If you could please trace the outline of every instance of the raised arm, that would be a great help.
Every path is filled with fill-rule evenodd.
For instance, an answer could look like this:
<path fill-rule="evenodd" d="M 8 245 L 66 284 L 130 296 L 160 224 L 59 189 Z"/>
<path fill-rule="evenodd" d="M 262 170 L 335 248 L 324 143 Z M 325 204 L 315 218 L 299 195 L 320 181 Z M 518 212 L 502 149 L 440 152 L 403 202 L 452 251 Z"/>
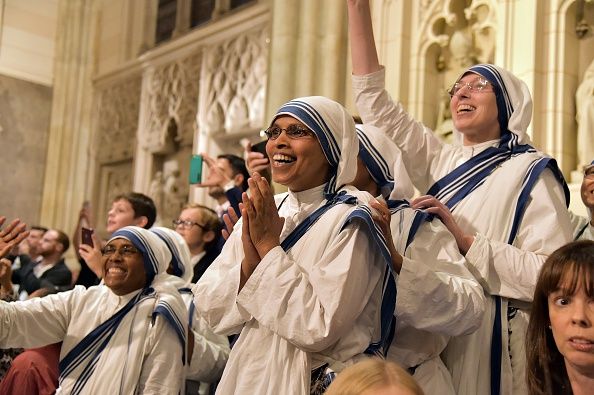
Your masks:
<path fill-rule="evenodd" d="M 31 348 L 38 347 L 62 341 L 67 331 L 71 316 L 71 300 L 81 289 L 74 290 L 53 295 L 42 298 L 37 298 L 21 302 L 13 302 L 9 303 L 0 301 L 0 348 L 14 348 L 18 347 Z"/>
<path fill-rule="evenodd" d="M 347 0 L 349 30 L 349 34 L 351 45 L 352 67 L 352 71 L 354 75 L 364 75 L 372 73 L 380 69 L 373 32 L 369 0 Z"/>

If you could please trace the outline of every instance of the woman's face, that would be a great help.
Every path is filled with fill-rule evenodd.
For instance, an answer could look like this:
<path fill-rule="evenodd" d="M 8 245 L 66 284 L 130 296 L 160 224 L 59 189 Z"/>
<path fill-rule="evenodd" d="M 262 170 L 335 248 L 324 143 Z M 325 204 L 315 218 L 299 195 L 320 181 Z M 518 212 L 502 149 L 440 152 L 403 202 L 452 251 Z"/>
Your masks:
<path fill-rule="evenodd" d="M 287 136 L 286 130 L 282 132 L 276 139 L 269 139 L 266 146 L 266 151 L 270 161 L 273 181 L 286 186 L 292 191 L 297 192 L 309 189 L 323 184 L 328 181 L 330 166 L 313 131 L 304 136 L 294 138 Z M 290 116 L 283 116 L 276 119 L 273 125 L 285 130 L 290 125 L 295 125 L 307 129 L 305 125 Z"/>
<path fill-rule="evenodd" d="M 136 290 L 143 288 L 146 281 L 146 272 L 144 266 L 142 253 L 129 241 L 122 238 L 111 240 L 103 249 L 103 257 L 104 283 L 117 295 L 125 295 Z"/>
<path fill-rule="evenodd" d="M 482 77 L 477 74 L 469 73 L 461 78 L 458 82 L 464 86 L 455 94 L 453 95 L 450 102 L 450 108 L 455 128 L 464 136 L 464 145 L 481 143 L 499 138 L 501 133 L 498 121 L 498 112 L 495 94 L 492 86 L 489 82 L 482 90 L 471 90 L 466 84 L 471 85 Z"/>
<path fill-rule="evenodd" d="M 581 284 L 573 295 L 569 295 L 561 289 L 550 294 L 548 298 L 549 317 L 552 333 L 559 352 L 563 355 L 567 369 L 585 373 L 594 374 L 594 300 L 587 296 Z"/>

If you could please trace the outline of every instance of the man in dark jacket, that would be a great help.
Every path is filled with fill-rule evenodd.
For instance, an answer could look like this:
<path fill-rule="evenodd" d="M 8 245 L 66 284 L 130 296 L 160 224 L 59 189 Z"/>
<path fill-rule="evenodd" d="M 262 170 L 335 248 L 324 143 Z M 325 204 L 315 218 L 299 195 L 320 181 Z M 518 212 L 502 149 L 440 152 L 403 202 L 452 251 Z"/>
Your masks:
<path fill-rule="evenodd" d="M 29 257 L 25 255 L 21 256 L 21 268 L 13 272 L 12 281 L 16 284 L 20 284 L 20 290 L 25 291 L 31 296 L 34 292 L 36 296 L 43 296 L 47 294 L 69 289 L 71 285 L 72 276 L 70 271 L 64 262 L 63 255 L 69 247 L 69 241 L 68 237 L 64 232 L 54 229 L 49 229 L 43 236 L 39 244 L 39 254 L 42 258 L 39 262 L 31 261 Z"/>

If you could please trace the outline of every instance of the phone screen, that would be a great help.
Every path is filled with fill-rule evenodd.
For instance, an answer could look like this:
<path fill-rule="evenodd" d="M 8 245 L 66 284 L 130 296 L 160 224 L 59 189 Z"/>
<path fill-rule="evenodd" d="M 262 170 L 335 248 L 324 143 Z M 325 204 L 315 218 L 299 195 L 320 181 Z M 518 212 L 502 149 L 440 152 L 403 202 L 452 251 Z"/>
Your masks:
<path fill-rule="evenodd" d="M 92 239 L 93 229 L 82 227 L 81 230 L 81 238 L 82 244 L 85 244 L 91 246 L 89 247 L 94 247 L 94 244 Z"/>
<path fill-rule="evenodd" d="M 253 152 L 257 152 L 261 153 L 266 157 L 267 155 L 266 150 L 266 146 L 267 140 L 265 140 L 253 145 L 252 145 L 251 149 Z"/>
<path fill-rule="evenodd" d="M 203 159 L 201 155 L 193 155 L 191 159 L 190 165 L 189 178 L 189 184 L 196 184 L 201 183 L 202 179 L 202 169 Z"/>

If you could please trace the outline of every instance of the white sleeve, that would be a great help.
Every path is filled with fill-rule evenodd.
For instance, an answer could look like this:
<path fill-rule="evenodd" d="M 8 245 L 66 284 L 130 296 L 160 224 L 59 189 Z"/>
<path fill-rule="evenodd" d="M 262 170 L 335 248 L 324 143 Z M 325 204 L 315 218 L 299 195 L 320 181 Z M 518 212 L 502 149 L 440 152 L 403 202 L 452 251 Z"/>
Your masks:
<path fill-rule="evenodd" d="M 157 317 L 155 324 L 151 329 L 147 339 L 147 345 L 146 356 L 143 363 L 138 386 L 137 393 L 147 395 L 178 395 L 184 378 L 184 366 L 182 360 L 182 347 L 177 334 L 170 324 L 162 317 Z"/>
<path fill-rule="evenodd" d="M 594 226 L 590 222 L 588 218 L 577 215 L 570 211 L 569 213 L 572 225 L 574 230 L 573 235 L 574 240 L 593 240 L 594 232 Z"/>
<path fill-rule="evenodd" d="M 454 336 L 473 333 L 480 325 L 485 307 L 485 296 L 482 288 L 466 267 L 464 257 L 460 254 L 454 238 L 437 217 L 434 221 L 422 223 L 413 241 L 407 249 L 397 284 L 397 302 L 396 306 L 397 320 L 401 320 L 414 328 L 440 334 Z"/>
<path fill-rule="evenodd" d="M 593 240 L 594 242 L 594 224 L 593 226 L 590 222 L 581 234 L 576 240 Z"/>
<path fill-rule="evenodd" d="M 404 110 L 401 104 L 394 101 L 385 89 L 385 68 L 367 75 L 357 76 L 353 75 L 352 80 L 355 102 L 363 122 L 377 127 L 389 137 L 401 150 L 404 165 L 413 183 L 422 193 L 427 190 L 438 180 L 446 174 L 443 169 L 455 168 L 450 162 L 454 161 L 453 156 L 449 154 L 450 146 L 439 140 L 431 130 L 416 120 Z"/>
<path fill-rule="evenodd" d="M 571 224 L 562 189 L 550 170 L 546 169 L 541 175 L 535 184 L 518 231 L 517 237 L 512 245 L 499 241 L 490 240 L 484 235 L 477 233 L 474 241 L 466 255 L 469 269 L 489 294 L 502 296 L 507 298 L 528 301 L 532 300 L 535 286 L 541 267 L 548 256 L 554 251 L 572 240 L 573 229 Z"/>
<path fill-rule="evenodd" d="M 72 303 L 80 293 L 85 291 L 77 287 L 73 290 L 59 293 L 40 298 L 36 298 L 25 301 L 9 302 L 0 301 L 0 348 L 34 348 L 62 341 L 66 335 L 71 317 Z"/>
<path fill-rule="evenodd" d="M 299 260 L 294 259 L 279 246 L 271 250 L 262 260 L 244 286 L 237 299 L 239 305 L 255 318 L 259 323 L 301 349 L 310 352 L 318 352 L 329 347 L 347 332 L 369 302 L 379 283 L 385 264 L 383 259 L 377 250 L 372 248 L 370 239 L 366 232 L 357 228 L 352 223 L 332 238 L 325 248 L 322 256 L 317 258 L 310 271 L 306 271 L 300 264 Z"/>
<path fill-rule="evenodd" d="M 241 263 L 244 257 L 241 239 L 241 226 L 236 227 L 225 244 L 221 253 L 206 271 L 192 290 L 194 295 L 195 313 L 195 320 L 203 317 L 209 326 L 218 334 L 230 335 L 240 333 L 244 323 L 250 319 L 249 315 L 242 315 L 237 307 L 236 300 L 239 288 Z"/>
<path fill-rule="evenodd" d="M 187 379 L 204 382 L 214 382 L 220 378 L 228 358 L 230 351 L 229 342 L 227 336 L 214 334 L 203 319 L 195 319 L 193 323 L 194 343 L 192 358 L 187 369 Z"/>

